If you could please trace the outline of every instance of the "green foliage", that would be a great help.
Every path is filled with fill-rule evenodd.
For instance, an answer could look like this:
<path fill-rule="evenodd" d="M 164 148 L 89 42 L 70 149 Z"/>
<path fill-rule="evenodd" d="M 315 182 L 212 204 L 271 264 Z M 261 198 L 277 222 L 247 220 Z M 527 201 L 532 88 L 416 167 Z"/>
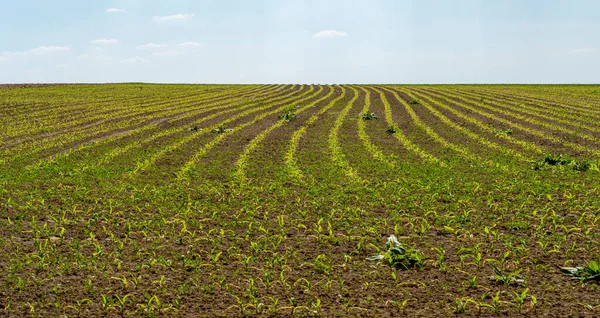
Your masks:
<path fill-rule="evenodd" d="M 589 261 L 586 266 L 580 267 L 561 267 L 560 269 L 562 273 L 572 277 L 574 279 L 580 280 L 584 282 L 593 281 L 600 282 L 600 258 L 599 262 L 593 261 Z"/>
<path fill-rule="evenodd" d="M 526 221 L 522 220 L 513 220 L 515 221 L 511 221 L 503 223 L 502 226 L 507 229 L 514 230 L 525 230 L 530 228 L 530 223 Z"/>
<path fill-rule="evenodd" d="M 413 248 L 403 247 L 394 235 L 391 235 L 387 240 L 385 247 L 386 251 L 385 254 L 368 257 L 367 260 L 374 261 L 385 260 L 389 266 L 399 269 L 407 269 L 415 267 L 423 267 L 423 262 L 426 258 L 421 252 Z"/>
<path fill-rule="evenodd" d="M 231 132 L 234 130 L 230 128 L 226 128 L 225 126 L 219 126 L 219 127 L 212 130 L 212 133 L 216 134 L 220 134 L 224 133 Z"/>
<path fill-rule="evenodd" d="M 292 107 L 291 107 L 285 110 L 283 115 L 278 116 L 279 121 L 280 120 L 285 120 L 283 121 L 288 122 L 295 121 L 297 118 L 297 116 L 295 112 L 297 108 L 296 106 Z"/>
<path fill-rule="evenodd" d="M 312 264 L 316 272 L 322 274 L 329 274 L 333 269 L 332 263 L 330 259 L 329 259 L 324 255 L 318 255 L 317 257 Z"/>
<path fill-rule="evenodd" d="M 373 120 L 378 119 L 378 118 L 375 113 L 370 113 L 366 112 L 361 114 L 358 116 L 365 120 Z"/>
<path fill-rule="evenodd" d="M 417 105 L 421 104 L 419 100 L 418 99 L 412 98 L 408 103 L 411 105 Z"/>
<path fill-rule="evenodd" d="M 477 280 L 476 282 L 477 276 L 473 276 L 471 277 L 462 284 L 466 286 L 469 288 L 477 288 Z"/>
<path fill-rule="evenodd" d="M 557 156 L 555 155 L 547 154 L 545 157 L 533 163 L 532 169 L 536 170 L 540 170 L 549 167 L 570 167 L 576 171 L 583 171 L 594 170 L 598 171 L 598 166 L 597 162 L 592 161 L 583 159 L 584 160 L 578 160 L 570 158 L 565 157 L 564 158 L 562 154 Z"/>
<path fill-rule="evenodd" d="M 139 85 L 39 87 L 8 89 L 0 84 L 0 118 L 6 118 L 0 137 L 0 250 L 4 251 L 2 316 L 191 316 L 200 309 L 212 315 L 253 317 L 272 316 L 320 317 L 371 316 L 416 316 L 422 313 L 424 298 L 442 300 L 428 307 L 426 315 L 436 317 L 456 313 L 472 316 L 568 316 L 572 311 L 593 317 L 600 309 L 597 299 L 598 259 L 588 257 L 598 252 L 600 177 L 583 161 L 572 164 L 553 157 L 543 162 L 544 174 L 530 169 L 530 154 L 567 153 L 577 159 L 596 156 L 600 129 L 594 120 L 592 98 L 577 99 L 579 88 L 542 87 L 544 100 L 518 95 L 534 88 L 444 86 L 389 87 L 385 104 L 374 88 L 355 86 L 260 86 L 146 85 L 140 92 Z M 535 116 L 520 115 L 522 110 L 536 104 L 549 112 L 545 125 L 523 124 Z M 495 137 L 490 123 L 525 135 Z M 553 279 L 547 279 L 555 263 L 571 266 Z M 384 122 L 366 122 L 357 115 L 378 113 Z M 287 110 L 299 120 L 290 124 L 276 118 Z M 433 107 L 409 106 L 409 98 L 421 98 Z M 496 109 L 488 111 L 477 102 L 483 94 Z M 123 108 L 132 95 L 140 98 Z M 384 246 L 390 233 L 397 237 Z M 574 297 L 560 297 L 567 290 Z M 292 112 L 291 105 L 304 105 Z M 572 169 L 589 171 L 575 174 Z"/>
<path fill-rule="evenodd" d="M 521 293 L 513 292 L 514 300 L 516 304 L 516 306 L 519 312 L 522 310 L 522 307 L 524 303 L 528 296 L 528 292 L 529 290 L 530 289 L 526 288 Z M 535 297 L 532 296 L 535 302 L 536 301 Z"/>
<path fill-rule="evenodd" d="M 493 127 L 492 128 L 495 135 L 512 135 L 513 133 L 514 132 L 510 129 L 501 129 Z"/>
<path fill-rule="evenodd" d="M 517 275 L 523 270 L 520 269 L 514 272 L 506 274 L 499 270 L 495 265 L 491 264 L 490 263 L 490 267 L 494 270 L 495 274 L 495 275 L 490 278 L 494 280 L 502 283 L 507 286 L 512 285 L 519 285 L 524 284 L 524 280 L 521 276 Z"/>
<path fill-rule="evenodd" d="M 386 130 L 387 133 L 391 134 L 395 134 L 399 129 L 394 125 L 389 125 L 387 129 Z"/>

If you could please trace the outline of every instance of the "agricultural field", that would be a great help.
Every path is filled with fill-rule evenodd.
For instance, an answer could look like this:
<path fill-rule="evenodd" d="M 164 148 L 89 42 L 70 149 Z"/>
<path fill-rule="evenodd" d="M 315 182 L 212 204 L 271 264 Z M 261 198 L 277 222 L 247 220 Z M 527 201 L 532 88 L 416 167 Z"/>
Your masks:
<path fill-rule="evenodd" d="M 488 317 L 600 317 L 599 223 L 600 219 L 600 85 L 166 85 L 133 83 L 97 85 L 0 86 L 0 317 L 89 317 L 93 316 L 194 317 L 288 316 L 303 317 L 443 317 L 447 316 Z"/>

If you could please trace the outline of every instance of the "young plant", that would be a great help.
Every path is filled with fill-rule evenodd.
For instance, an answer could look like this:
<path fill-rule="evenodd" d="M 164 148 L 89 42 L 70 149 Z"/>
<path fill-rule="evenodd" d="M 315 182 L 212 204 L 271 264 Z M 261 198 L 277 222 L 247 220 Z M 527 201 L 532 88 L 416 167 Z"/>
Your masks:
<path fill-rule="evenodd" d="M 438 255 L 438 266 L 440 270 L 441 271 L 445 271 L 447 268 L 445 264 L 445 251 L 443 243 L 440 247 L 441 248 L 432 248 L 432 250 L 436 251 Z"/>
<path fill-rule="evenodd" d="M 463 285 L 467 286 L 469 288 L 473 288 L 473 289 L 477 288 L 477 282 L 476 280 L 477 276 L 471 276 L 467 281 L 463 282 Z"/>
<path fill-rule="evenodd" d="M 286 122 L 288 122 L 295 121 L 297 118 L 295 111 L 297 107 L 290 107 L 284 111 L 284 114 L 279 116 L 278 117 L 279 120 L 283 120 Z"/>
<path fill-rule="evenodd" d="M 520 312 L 525 301 L 528 296 L 527 294 L 528 290 L 528 288 L 527 288 L 520 293 L 514 292 L 513 292 L 515 303 L 516 301 L 518 311 Z"/>
<path fill-rule="evenodd" d="M 386 304 L 390 303 L 391 304 L 398 308 L 400 311 L 404 312 L 405 309 L 410 301 L 417 301 L 417 299 L 415 298 L 408 298 L 402 301 L 396 300 L 391 300 L 386 301 Z"/>
<path fill-rule="evenodd" d="M 455 299 L 455 311 L 454 309 L 455 314 L 461 314 L 466 313 L 467 304 L 472 303 L 478 307 L 480 307 L 478 303 L 472 299 L 468 297 L 465 297 L 461 298 Z"/>
<path fill-rule="evenodd" d="M 503 292 L 498 291 L 495 296 L 488 295 L 484 295 L 484 297 L 490 297 L 492 301 L 492 303 L 490 304 L 486 304 L 482 302 L 478 305 L 481 307 L 484 307 L 489 308 L 495 313 L 499 311 L 501 300 L 500 302 L 500 297 L 502 293 Z M 482 300 L 484 299 L 483 297 Z"/>
<path fill-rule="evenodd" d="M 396 134 L 394 133 L 398 132 L 398 128 L 394 125 L 392 124 L 391 126 L 390 124 L 386 130 L 387 133 L 392 134 Z"/>
<path fill-rule="evenodd" d="M 416 266 L 423 267 L 423 261 L 425 257 L 421 252 L 415 249 L 404 247 L 401 244 L 393 234 L 387 240 L 385 247 L 387 249 L 385 254 L 368 257 L 367 260 L 372 261 L 386 260 L 389 266 L 399 269 L 408 269 Z"/>
<path fill-rule="evenodd" d="M 521 272 L 521 269 L 518 270 L 514 272 L 506 274 L 499 270 L 495 265 L 491 264 L 489 265 L 491 266 L 495 273 L 495 275 L 490 277 L 492 279 L 496 281 L 501 282 L 505 285 L 507 286 L 512 285 L 519 285 L 524 284 L 524 280 L 521 276 L 517 275 Z"/>
<path fill-rule="evenodd" d="M 419 105 L 420 103 L 421 102 L 417 99 L 413 98 L 408 102 L 411 105 Z"/>

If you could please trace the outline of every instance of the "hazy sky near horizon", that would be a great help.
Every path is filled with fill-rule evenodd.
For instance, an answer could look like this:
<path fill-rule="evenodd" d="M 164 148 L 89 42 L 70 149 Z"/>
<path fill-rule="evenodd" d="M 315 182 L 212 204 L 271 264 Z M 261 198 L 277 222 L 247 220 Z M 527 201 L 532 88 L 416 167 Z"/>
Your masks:
<path fill-rule="evenodd" d="M 504 0 L 500 1 L 472 0 L 361 0 L 259 0 L 93 0 L 19 0 L 0 3 L 0 83 L 47 82 L 139 82 L 234 83 L 600 83 L 600 0 Z"/>

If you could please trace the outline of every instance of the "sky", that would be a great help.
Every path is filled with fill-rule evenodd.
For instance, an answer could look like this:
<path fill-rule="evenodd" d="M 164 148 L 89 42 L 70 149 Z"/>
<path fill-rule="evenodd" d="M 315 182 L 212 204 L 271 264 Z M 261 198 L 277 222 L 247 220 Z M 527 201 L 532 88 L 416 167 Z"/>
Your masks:
<path fill-rule="evenodd" d="M 600 0 L 586 0 L 461 0 L 178 0 L 20 0 L 1 2 L 0 7 L 0 83 L 94 82 L 227 83 L 399 83 L 600 83 Z"/>

